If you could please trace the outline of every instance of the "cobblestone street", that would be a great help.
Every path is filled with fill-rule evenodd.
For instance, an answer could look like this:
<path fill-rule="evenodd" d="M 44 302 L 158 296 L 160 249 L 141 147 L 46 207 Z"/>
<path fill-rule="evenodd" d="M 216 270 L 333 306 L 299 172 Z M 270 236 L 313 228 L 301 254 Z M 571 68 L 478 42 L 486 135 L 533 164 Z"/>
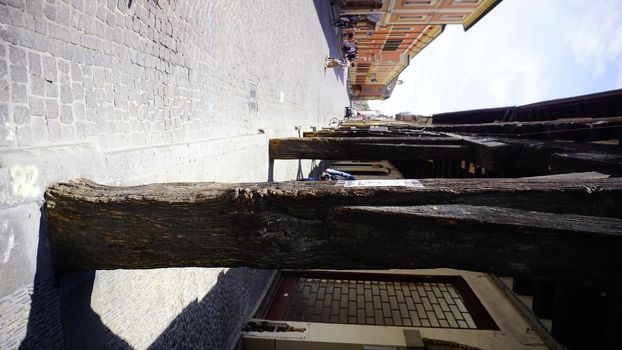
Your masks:
<path fill-rule="evenodd" d="M 339 53 L 338 33 L 329 24 L 332 13 L 328 0 L 304 1 L 155 1 L 151 0 L 47 1 L 0 0 L 0 252 L 0 349 L 11 349 L 23 345 L 39 348 L 83 348 L 87 339 L 91 347 L 169 348 L 171 344 L 200 348 L 222 348 L 231 342 L 240 324 L 248 315 L 271 272 L 242 269 L 174 269 L 139 271 L 99 271 L 95 273 L 72 273 L 65 276 L 57 288 L 53 282 L 45 236 L 45 222 L 40 211 L 43 193 L 49 183 L 85 176 L 103 183 L 123 185 L 177 181 L 268 181 L 268 138 L 298 136 L 301 129 L 326 126 L 331 118 L 341 117 L 348 102 L 345 73 L 341 68 L 324 70 L 324 57 Z M 311 170 L 312 162 L 277 161 L 273 175 L 275 180 L 293 179 Z"/>

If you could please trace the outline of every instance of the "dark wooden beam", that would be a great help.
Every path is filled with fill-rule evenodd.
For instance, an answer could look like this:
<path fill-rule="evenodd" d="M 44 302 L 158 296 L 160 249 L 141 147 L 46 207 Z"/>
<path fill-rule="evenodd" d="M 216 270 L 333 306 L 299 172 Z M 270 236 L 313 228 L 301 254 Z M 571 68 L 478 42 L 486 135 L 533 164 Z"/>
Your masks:
<path fill-rule="evenodd" d="M 578 142 L 584 142 L 619 139 L 622 134 L 622 117 L 595 118 L 589 118 L 561 119 L 550 121 L 516 122 L 502 122 L 475 124 L 434 124 L 430 125 L 414 124 L 386 124 L 388 132 L 398 132 L 403 134 L 424 132 L 428 134 L 432 133 L 446 132 L 471 135 L 481 137 L 485 136 L 547 140 L 568 140 Z M 348 128 L 340 128 L 339 131 L 348 131 Z M 363 127 L 357 127 L 357 130 L 367 130 Z"/>
<path fill-rule="evenodd" d="M 396 137 L 358 137 L 344 138 L 326 137 L 274 139 L 270 143 L 270 157 L 277 159 L 332 159 L 375 160 L 379 159 L 412 161 L 418 159 L 434 159 L 446 161 L 457 160 L 466 160 L 486 169 L 486 177 L 520 177 L 572 172 L 598 171 L 615 175 L 622 174 L 622 150 L 619 146 L 590 143 L 469 136 L 445 132 L 442 136 Z"/>
<path fill-rule="evenodd" d="M 541 318 L 550 319 L 552 318 L 553 314 L 555 299 L 555 279 L 558 277 L 554 275 L 551 280 L 538 278 L 533 280 L 533 288 L 532 309 L 535 314 Z"/>
<path fill-rule="evenodd" d="M 377 137 L 351 138 L 315 137 L 313 138 L 295 138 L 271 139 L 269 146 L 269 158 L 274 159 L 313 159 L 336 160 L 372 160 L 395 159 L 431 159 L 435 158 L 464 159 L 469 155 L 469 147 L 461 144 L 461 140 L 449 137 L 438 138 L 416 137 L 385 138 Z"/>
<path fill-rule="evenodd" d="M 512 291 L 517 294 L 526 295 L 533 295 L 533 279 L 528 276 L 513 276 L 512 287 Z"/>
<path fill-rule="evenodd" d="M 459 135 L 445 134 L 441 136 L 429 136 L 418 134 L 419 135 L 407 136 L 380 136 L 358 137 L 347 138 L 337 137 L 322 137 L 284 138 L 270 139 L 280 143 L 294 142 L 302 140 L 305 143 L 322 143 L 326 142 L 345 143 L 362 143 L 399 144 L 435 144 L 439 145 L 450 144 L 463 144 L 464 137 Z"/>
<path fill-rule="evenodd" d="M 585 117 L 586 118 L 565 119 L 525 122 L 502 122 L 475 124 L 434 124 L 430 125 L 414 124 L 386 124 L 387 131 L 376 134 L 367 127 L 358 126 L 354 129 L 344 127 L 334 130 L 325 130 L 303 134 L 310 137 L 315 136 L 355 137 L 368 136 L 400 136 L 424 134 L 432 136 L 436 134 L 445 132 L 470 135 L 481 137 L 499 137 L 546 140 L 566 140 L 578 142 L 585 142 L 620 139 L 622 132 L 622 117 L 593 118 Z"/>
<path fill-rule="evenodd" d="M 246 184 L 194 183 L 157 184 L 129 187 L 108 187 L 83 180 L 57 184 L 46 191 L 46 207 L 49 237 L 54 263 L 58 266 L 93 269 L 125 269 L 194 266 L 247 266 L 267 268 L 380 268 L 425 266 L 475 268 L 502 273 L 530 274 L 533 269 L 511 264 L 484 269 L 485 265 L 447 264 L 448 260 L 430 260 L 423 266 L 418 258 L 407 259 L 411 247 L 404 246 L 402 251 L 370 250 L 382 242 L 361 235 L 357 240 L 368 242 L 368 246 L 343 244 L 345 237 L 358 236 L 355 217 L 364 217 L 365 209 L 338 209 L 344 206 L 408 206 L 456 204 L 483 206 L 504 206 L 527 210 L 621 218 L 622 214 L 622 179 L 612 178 L 583 181 L 500 179 L 421 180 L 422 187 L 349 187 L 331 182 L 250 183 Z M 454 263 L 461 255 L 472 256 L 474 251 L 483 252 L 477 247 L 479 239 L 487 240 L 485 235 L 470 241 L 457 237 L 460 247 L 453 244 L 450 237 L 461 234 L 466 218 L 445 219 L 429 214 L 425 221 L 445 224 L 444 238 L 436 244 L 447 246 L 442 251 L 453 249 Z M 581 218 L 586 220 L 583 232 L 593 232 L 610 241 L 610 247 L 618 247 L 614 237 L 600 235 L 600 231 L 618 232 L 618 220 Z M 552 239 L 563 246 L 568 238 L 569 249 L 577 244 L 576 237 L 589 237 L 572 234 L 550 234 L 548 225 L 543 236 L 526 235 L 535 246 Z M 586 239 L 583 247 L 596 257 L 600 256 L 601 241 Z M 524 213 L 515 224 L 537 227 L 539 221 Z M 385 209 L 373 215 L 398 220 L 401 214 Z M 372 236 L 382 240 L 399 238 L 388 227 L 383 239 L 380 231 Z M 357 259 L 368 254 L 363 251 L 369 252 L 371 261 L 387 259 L 383 266 Z M 504 243 L 496 235 L 507 231 L 500 230 L 489 237 L 499 244 Z M 498 229 L 503 228 L 478 214 L 477 220 L 484 220 Z M 559 225 L 560 230 L 570 231 L 565 218 Z M 406 259 L 400 262 L 387 258 L 394 254 Z M 407 220 L 423 220 L 409 211 Z M 521 258 L 527 257 L 519 250 L 511 253 Z M 529 251 L 541 251 L 537 247 L 524 246 Z M 490 250 L 488 255 L 496 255 L 498 250 Z M 348 254 L 359 256 L 349 261 Z M 513 249 L 499 250 L 507 254 Z"/>
<path fill-rule="evenodd" d="M 539 102 L 527 105 L 461 111 L 435 114 L 432 118 L 434 124 L 471 124 L 514 121 L 535 121 L 590 117 L 599 118 L 622 116 L 622 90 L 615 90 L 580 96 Z"/>
<path fill-rule="evenodd" d="M 615 145 L 610 145 L 589 143 L 534 140 L 516 140 L 503 138 L 498 141 L 512 146 L 511 161 L 505 164 L 509 172 L 521 176 L 528 176 L 536 174 L 580 172 L 596 171 L 616 175 L 622 174 L 622 149 Z"/>
<path fill-rule="evenodd" d="M 360 130 L 362 129 L 346 130 L 338 129 L 336 130 L 325 130 L 315 131 L 303 132 L 303 137 L 386 137 L 407 136 L 402 133 L 395 131 L 377 132 L 367 130 L 369 129 Z"/>
<path fill-rule="evenodd" d="M 599 171 L 611 174 L 622 174 L 622 152 L 618 146 L 586 143 L 567 142 L 466 136 L 452 133 L 447 133 L 441 137 L 422 136 L 418 137 L 361 137 L 343 138 L 327 137 L 272 139 L 270 143 L 270 159 L 333 159 L 374 160 L 378 159 L 397 160 L 434 159 L 446 161 L 457 160 L 467 160 L 485 168 L 487 177 L 520 177 L 569 172 Z M 442 171 L 436 175 L 442 177 Z"/>
<path fill-rule="evenodd" d="M 603 179 L 611 177 L 610 175 L 597 172 L 578 172 L 574 173 L 564 173 L 560 174 L 537 176 L 531 177 L 527 177 L 524 179 L 543 179 L 556 180 L 554 179 L 563 180 L 570 180 L 579 181 L 597 179 Z"/>
<path fill-rule="evenodd" d="M 499 107 L 471 110 L 450 112 L 434 114 L 432 117 L 432 124 L 472 124 L 491 123 L 497 121 L 506 121 L 515 120 L 516 114 L 516 106 L 509 106 L 507 107 Z"/>
<path fill-rule="evenodd" d="M 601 153 L 622 154 L 622 150 L 618 145 L 589 142 L 575 142 L 571 140 L 564 141 L 546 140 L 515 139 L 509 138 L 499 138 L 495 137 L 494 139 L 501 142 L 520 147 L 545 148 L 554 152 L 559 153 L 582 152 Z"/>
<path fill-rule="evenodd" d="M 612 118 L 593 119 L 589 118 L 579 119 L 548 121 L 526 122 L 509 122 L 477 124 L 433 125 L 427 128 L 428 131 L 440 131 L 464 134 L 473 134 L 479 136 L 486 136 L 509 137 L 532 139 L 563 140 L 569 140 L 583 142 L 602 140 L 618 139 L 622 133 L 622 117 L 610 117 Z"/>
<path fill-rule="evenodd" d="M 485 168 L 490 173 L 502 174 L 507 176 L 511 176 L 511 164 L 515 154 L 512 145 L 498 140 L 494 138 L 486 137 L 479 137 L 463 136 L 451 133 L 446 133 L 448 136 L 460 139 L 471 148 L 472 152 L 467 159 L 475 161 L 480 166 Z"/>
<path fill-rule="evenodd" d="M 412 125 L 389 125 L 384 126 L 388 129 L 384 131 L 371 130 L 369 126 L 360 126 L 354 127 L 342 126 L 336 129 L 323 129 L 318 131 L 304 132 L 303 137 L 424 137 L 442 137 L 442 132 L 431 132 L 425 130 L 426 125 L 420 125 L 416 127 Z"/>
<path fill-rule="evenodd" d="M 365 261 L 369 268 L 386 268 L 390 266 L 406 268 L 421 268 L 448 267 L 508 275 L 553 276 L 583 280 L 620 280 L 622 276 L 622 220 L 610 218 L 546 213 L 503 208 L 462 205 L 429 205 L 410 207 L 350 207 L 340 208 L 330 214 L 331 237 L 349 251 L 339 252 L 352 261 Z"/>
<path fill-rule="evenodd" d="M 586 169 L 590 169 L 595 171 L 599 171 L 611 174 L 622 175 L 622 154 L 616 154 L 591 153 L 585 152 L 576 152 L 574 153 L 553 153 L 551 156 L 551 167 L 552 171 L 559 172 L 582 171 Z"/>

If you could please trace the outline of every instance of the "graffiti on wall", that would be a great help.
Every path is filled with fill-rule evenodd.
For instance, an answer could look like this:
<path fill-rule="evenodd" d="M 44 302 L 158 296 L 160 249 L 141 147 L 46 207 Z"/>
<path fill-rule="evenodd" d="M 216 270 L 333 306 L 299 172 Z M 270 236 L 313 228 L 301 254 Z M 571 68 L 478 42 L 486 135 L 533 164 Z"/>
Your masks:
<path fill-rule="evenodd" d="M 36 166 L 30 165 L 13 165 L 10 170 L 10 179 L 12 192 L 13 196 L 20 198 L 34 197 L 39 196 L 41 192 L 37 185 L 37 181 L 39 178 L 39 170 Z"/>

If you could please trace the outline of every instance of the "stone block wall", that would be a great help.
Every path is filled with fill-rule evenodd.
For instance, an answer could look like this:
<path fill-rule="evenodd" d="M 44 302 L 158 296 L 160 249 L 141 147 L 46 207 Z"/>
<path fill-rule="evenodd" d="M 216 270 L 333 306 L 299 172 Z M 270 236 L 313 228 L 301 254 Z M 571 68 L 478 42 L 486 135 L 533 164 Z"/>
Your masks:
<path fill-rule="evenodd" d="M 199 35 L 209 31 L 210 22 L 202 19 L 212 17 L 213 2 L 172 1 L 94 1 L 84 0 L 62 1 L 14 1 L 3 1 L 0 9 L 2 28 L 0 34 L 5 43 L 0 49 L 0 69 L 5 73 L 0 82 L 3 122 L 16 125 L 10 130 L 15 133 L 1 138 L 4 146 L 48 145 L 84 141 L 97 141 L 103 150 L 193 140 L 206 136 L 206 119 L 200 117 L 210 111 L 210 87 L 196 77 L 206 72 L 204 57 L 208 55 L 210 35 Z"/>
<path fill-rule="evenodd" d="M 270 137 L 298 136 L 297 127 L 321 126 L 343 113 L 343 107 L 349 103 L 342 70 L 326 71 L 321 67 L 325 56 L 340 49 L 325 15 L 331 11 L 327 1 L 133 0 L 0 0 L 0 349 L 29 348 L 169 348 L 174 344 L 206 349 L 228 347 L 256 301 L 271 272 L 246 269 L 172 269 L 141 271 L 54 271 L 51 266 L 44 214 L 41 210 L 47 184 L 83 176 L 105 183 L 122 185 L 174 181 L 266 181 L 268 176 L 267 142 Z M 274 173 L 275 179 L 290 179 L 309 170 L 310 162 L 282 161 Z"/>

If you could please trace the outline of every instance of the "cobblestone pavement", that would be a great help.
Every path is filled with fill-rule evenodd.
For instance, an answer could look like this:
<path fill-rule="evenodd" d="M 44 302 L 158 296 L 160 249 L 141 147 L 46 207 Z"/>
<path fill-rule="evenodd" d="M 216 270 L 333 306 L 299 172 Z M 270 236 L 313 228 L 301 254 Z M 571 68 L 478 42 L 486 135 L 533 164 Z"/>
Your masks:
<path fill-rule="evenodd" d="M 161 181 L 266 181 L 268 177 L 267 141 L 271 137 L 298 136 L 297 127 L 325 126 L 331 118 L 343 115 L 343 107 L 349 104 L 343 70 L 324 70 L 323 57 L 339 51 L 334 29 L 328 26 L 329 1 L 217 0 L 204 1 L 128 0 L 0 0 L 0 281 L 0 349 L 13 348 L 22 343 L 32 347 L 61 348 L 98 347 L 164 348 L 176 343 L 198 348 L 222 348 L 231 342 L 238 326 L 251 310 L 270 272 L 244 269 L 179 269 L 144 271 L 102 271 L 89 275 L 74 272 L 55 285 L 46 259 L 45 225 L 39 226 L 42 193 L 49 183 L 84 176 L 106 183 L 125 185 Z M 279 161 L 274 171 L 274 179 L 291 179 L 310 170 L 311 162 Z"/>
<path fill-rule="evenodd" d="M 105 152 L 198 142 L 216 138 L 256 135 L 260 129 L 281 133 L 293 132 L 293 126 L 325 125 L 330 117 L 341 115 L 347 100 L 342 71 L 323 71 L 323 58 L 330 52 L 313 1 L 274 2 L 270 1 L 209 1 L 199 6 L 191 2 L 155 2 L 136 1 L 128 8 L 127 1 L 74 1 L 70 4 L 12 0 L 4 0 L 1 36 L 5 41 L 0 47 L 0 99 L 0 113 L 3 125 L 0 146 L 12 149 L 16 147 L 62 145 L 86 142 L 95 143 Z M 326 2 L 317 0 L 318 6 L 326 15 Z M 132 163 L 136 161 L 134 153 L 127 155 Z M 156 157 L 148 163 L 162 161 Z M 116 157 L 111 163 L 123 162 Z"/>
<path fill-rule="evenodd" d="M 342 77 L 323 70 L 323 57 L 329 53 L 313 3 L 309 1 L 292 1 L 275 3 L 271 1 L 211 1 L 199 6 L 190 6 L 192 2 L 166 3 L 159 7 L 135 0 L 129 10 L 125 2 L 108 1 L 112 6 L 92 1 L 73 1 L 73 5 L 60 2 L 56 4 L 29 2 L 2 0 L 3 25 L 1 33 L 4 42 L 0 47 L 0 64 L 2 76 L 2 110 L 5 136 L 1 140 L 4 147 L 65 144 L 80 141 L 96 142 L 104 151 L 203 140 L 207 138 L 253 134 L 260 128 L 289 131 L 292 125 L 325 123 L 327 117 L 340 114 L 347 101 Z"/>

